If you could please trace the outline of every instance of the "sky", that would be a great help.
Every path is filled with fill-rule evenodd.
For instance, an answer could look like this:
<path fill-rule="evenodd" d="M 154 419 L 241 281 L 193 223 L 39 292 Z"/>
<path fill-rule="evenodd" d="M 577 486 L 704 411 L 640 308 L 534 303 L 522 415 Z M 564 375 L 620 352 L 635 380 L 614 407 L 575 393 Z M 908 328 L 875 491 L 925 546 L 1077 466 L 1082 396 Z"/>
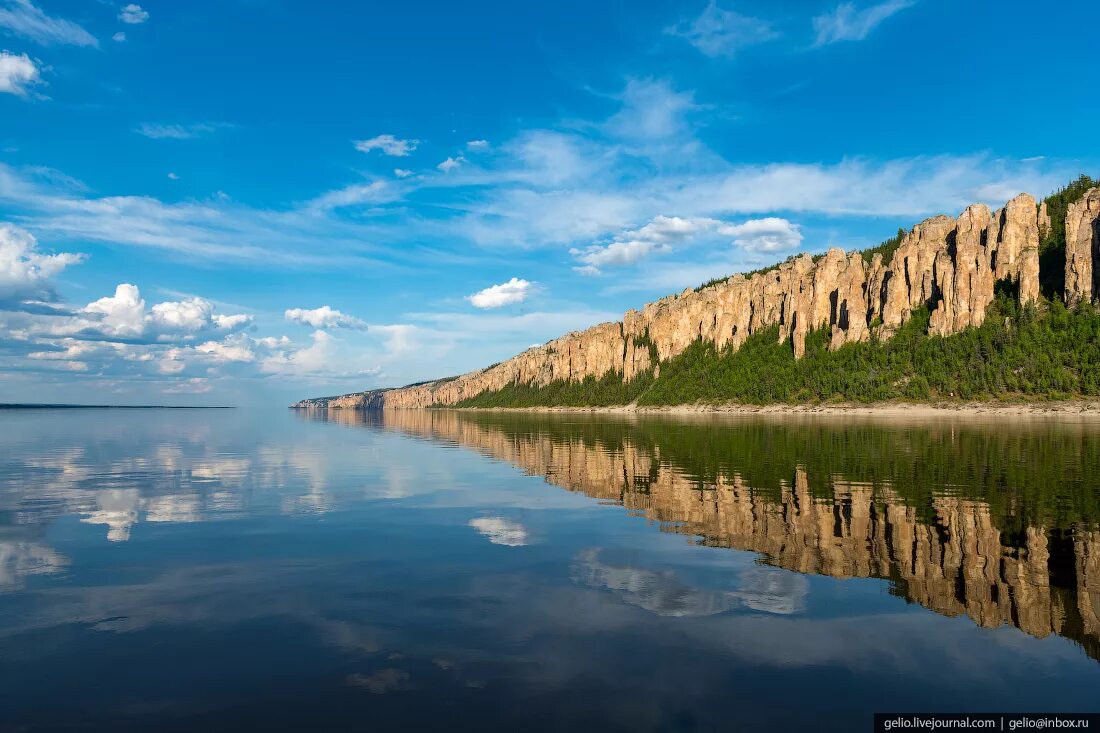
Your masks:
<path fill-rule="evenodd" d="M 997 206 L 1023 190 L 1042 197 L 1082 172 L 1099 171 L 1096 37 L 1100 2 L 1074 0 L 1043 9 L 1021 1 L 878 0 L 443 2 L 294 2 L 290 0 L 144 0 L 140 5 L 97 0 L 0 0 L 0 402 L 267 405 L 442 377 L 486 366 L 569 331 L 620 318 L 625 310 L 718 276 L 758 268 L 797 253 L 868 247 L 938 212 L 955 215 L 975 200 Z"/>

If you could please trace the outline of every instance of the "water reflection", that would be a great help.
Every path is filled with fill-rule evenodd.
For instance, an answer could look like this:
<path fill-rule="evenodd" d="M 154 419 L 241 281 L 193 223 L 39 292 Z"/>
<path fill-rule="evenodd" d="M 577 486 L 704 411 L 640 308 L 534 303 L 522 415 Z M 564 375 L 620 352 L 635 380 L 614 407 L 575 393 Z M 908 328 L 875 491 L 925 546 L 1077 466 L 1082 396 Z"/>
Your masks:
<path fill-rule="evenodd" d="M 0 728 L 145 730 L 286 729 L 361 729 L 450 729 L 458 719 L 480 729 L 718 730 L 852 730 L 867 726 L 873 708 L 1088 708 L 1100 678 L 1096 657 L 1097 431 L 1080 426 L 891 426 L 804 422 L 727 422 L 430 412 L 301 414 L 49 411 L 0 416 L 0 679 Z"/>
<path fill-rule="evenodd" d="M 886 579 L 892 593 L 947 616 L 965 615 L 984 628 L 1010 624 L 1038 638 L 1057 633 L 1080 644 L 1093 659 L 1100 659 L 1100 533 L 1096 526 L 1099 492 L 1092 472 L 1100 467 L 1100 435 L 1091 426 L 1044 423 L 1011 428 L 964 421 L 936 427 L 801 421 L 779 423 L 592 419 L 574 416 L 528 416 L 488 413 L 394 411 L 377 413 L 336 411 L 303 414 L 307 418 L 390 430 L 465 446 L 524 469 L 568 490 L 620 504 L 657 523 L 665 531 L 698 536 L 703 544 L 759 552 L 766 563 L 805 574 Z M 582 583 L 610 588 L 627 602 L 666 615 L 711 615 L 738 604 L 788 614 L 800 605 L 797 589 L 764 586 L 762 593 L 705 592 L 683 586 L 671 575 L 604 561 L 597 550 L 578 557 L 573 574 Z"/>

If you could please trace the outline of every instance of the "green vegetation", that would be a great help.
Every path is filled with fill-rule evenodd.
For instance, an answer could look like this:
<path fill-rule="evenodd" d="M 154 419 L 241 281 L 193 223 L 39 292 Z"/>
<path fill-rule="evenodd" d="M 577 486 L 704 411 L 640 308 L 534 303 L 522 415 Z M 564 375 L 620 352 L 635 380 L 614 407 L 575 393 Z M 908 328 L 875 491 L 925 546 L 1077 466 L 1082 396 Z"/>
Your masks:
<path fill-rule="evenodd" d="M 888 266 L 891 262 L 894 254 L 900 245 L 906 234 L 906 232 L 903 228 L 899 228 L 895 236 L 888 239 L 876 246 L 860 251 L 866 265 L 870 265 L 874 258 L 875 254 L 882 254 L 883 266 Z"/>
<path fill-rule="evenodd" d="M 944 338 L 928 335 L 929 309 L 918 309 L 891 339 L 846 345 L 835 351 L 828 351 L 829 333 L 827 328 L 807 334 L 805 357 L 796 361 L 789 340 L 780 342 L 778 325 L 752 335 L 736 352 L 699 341 L 655 370 L 624 384 L 616 373 L 578 383 L 556 382 L 542 387 L 514 385 L 464 401 L 463 407 L 604 406 L 629 404 L 658 405 L 731 402 L 753 404 L 835 401 L 1041 399 L 1100 396 L 1100 314 L 1087 304 L 1071 312 L 1062 303 L 1065 255 L 1065 217 L 1068 206 L 1099 182 L 1084 175 L 1044 199 L 1052 222 L 1049 231 L 1041 232 L 1040 260 L 1041 302 L 1024 308 L 1018 304 L 1013 283 L 998 283 L 984 324 Z M 906 234 L 900 228 L 895 236 L 860 253 L 868 264 L 879 253 L 888 264 Z M 652 363 L 657 364 L 657 349 L 646 336 L 636 345 L 648 344 Z M 779 268 L 779 264 L 743 274 L 747 277 Z M 721 277 L 703 284 L 697 290 L 726 281 Z"/>
<path fill-rule="evenodd" d="M 1021 307 L 1011 297 L 1001 296 L 990 307 L 984 325 L 943 338 L 927 335 L 929 311 L 920 308 L 892 339 L 846 345 L 835 351 L 828 351 L 828 330 L 818 330 L 807 335 L 805 357 L 796 361 L 789 344 L 779 342 L 777 327 L 752 335 L 738 352 L 717 350 L 699 341 L 661 367 L 660 378 L 639 398 L 639 404 L 652 405 L 733 401 L 752 404 L 809 402 L 829 400 L 861 401 L 906 400 L 972 400 L 1019 397 L 1033 399 L 1100 395 L 1100 315 L 1089 305 L 1070 313 L 1057 301 L 1048 308 Z"/>
<path fill-rule="evenodd" d="M 1051 222 L 1049 231 L 1041 232 L 1042 239 L 1040 245 L 1040 288 L 1043 295 L 1049 300 L 1060 299 L 1064 297 L 1065 255 L 1065 218 L 1069 204 L 1081 198 L 1087 190 L 1100 184 L 1100 182 L 1082 174 L 1073 182 L 1044 199 Z"/>
<path fill-rule="evenodd" d="M 761 274 L 765 274 L 779 269 L 782 264 L 792 261 L 797 255 L 790 255 L 783 262 L 774 264 L 753 270 L 740 273 L 745 279 L 751 279 L 754 275 Z M 731 275 L 722 277 L 714 278 L 703 283 L 694 289 L 697 292 L 712 286 L 726 282 L 734 276 Z M 815 262 L 825 255 L 819 255 L 812 256 Z"/>
<path fill-rule="evenodd" d="M 541 387 L 515 384 L 499 391 L 485 393 L 458 405 L 464 407 L 600 406 L 636 403 L 643 405 L 742 403 L 755 404 L 834 401 L 1040 399 L 1100 396 L 1100 314 L 1089 304 L 1070 312 L 1060 302 L 1022 307 L 1010 296 L 1002 293 L 990 307 L 984 325 L 946 337 L 928 336 L 928 309 L 918 309 L 890 340 L 848 344 L 835 351 L 828 350 L 829 331 L 822 329 L 807 334 L 805 357 L 795 360 L 789 341 L 780 341 L 778 326 L 754 334 L 737 350 L 716 350 L 712 344 L 699 341 L 661 365 L 658 378 L 648 373 L 624 384 L 617 373 L 581 382 L 557 382 Z"/>
<path fill-rule="evenodd" d="M 737 476 L 756 494 L 776 496 L 793 482 L 796 469 L 804 470 L 810 492 L 817 498 L 833 500 L 837 490 L 847 484 L 867 485 L 918 510 L 925 522 L 934 522 L 933 498 L 947 493 L 986 503 L 1006 545 L 1023 545 L 1027 526 L 1066 527 L 1081 520 L 1093 524 L 1100 518 L 1100 487 L 1093 479 L 1094 467 L 1100 464 L 1100 435 L 1066 423 L 1025 424 L 966 422 L 914 426 L 860 421 L 812 420 L 681 420 L 658 416 L 639 416 L 627 420 L 614 416 L 562 415 L 464 412 L 459 419 L 505 435 L 517 445 L 545 437 L 557 444 L 583 445 L 593 451 L 622 455 L 628 446 L 649 459 L 635 464 L 652 467 L 650 476 L 633 476 L 634 484 L 643 491 L 657 464 L 668 465 L 697 482 L 699 490 L 712 489 L 719 480 Z"/>
<path fill-rule="evenodd" d="M 649 374 L 624 383 L 618 373 L 612 372 L 599 379 L 589 377 L 580 382 L 557 380 L 541 387 L 524 384 L 514 384 L 497 391 L 485 392 L 457 404 L 456 407 L 526 407 L 549 406 L 610 406 L 628 404 L 634 401 L 653 381 Z"/>

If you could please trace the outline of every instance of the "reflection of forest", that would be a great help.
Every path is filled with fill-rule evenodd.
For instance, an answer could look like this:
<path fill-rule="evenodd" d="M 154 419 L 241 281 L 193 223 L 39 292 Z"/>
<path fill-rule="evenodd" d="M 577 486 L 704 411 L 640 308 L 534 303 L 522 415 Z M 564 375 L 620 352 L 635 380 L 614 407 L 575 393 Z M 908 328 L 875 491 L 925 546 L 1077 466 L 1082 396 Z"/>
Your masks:
<path fill-rule="evenodd" d="M 1067 461 L 1094 458 L 1100 437 L 1072 431 L 1065 435 L 1011 431 L 999 439 L 997 429 L 962 426 L 926 428 L 927 437 L 916 428 L 869 427 L 878 450 L 909 455 L 904 460 L 943 464 L 944 483 L 918 491 L 869 469 L 875 480 L 860 484 L 860 466 L 825 463 L 814 487 L 807 463 L 792 457 L 776 486 L 756 487 L 735 467 L 736 456 L 716 463 L 701 453 L 695 466 L 688 445 L 706 446 L 714 426 L 665 422 L 659 431 L 621 422 L 612 429 L 595 421 L 437 411 L 388 411 L 383 414 L 333 410 L 326 419 L 352 423 L 368 422 L 413 435 L 454 442 L 516 465 L 563 488 L 618 503 L 660 524 L 667 531 L 702 536 L 704 544 L 759 552 L 773 565 L 804 573 L 889 579 L 893 593 L 945 615 L 965 614 L 983 627 L 1011 624 L 1038 638 L 1054 632 L 1080 643 L 1092 657 L 1100 659 L 1100 533 L 1088 517 L 1097 489 L 1087 482 L 1072 483 L 1073 467 L 1029 464 L 1027 456 L 1054 450 Z M 746 446 L 746 468 L 763 472 L 752 463 L 766 461 L 774 472 L 775 453 L 761 457 L 757 425 L 727 426 L 721 442 L 732 452 Z M 1059 520 L 1056 511 L 1044 517 L 1042 505 L 1026 488 L 1044 481 L 1067 483 L 1051 501 L 1059 505 L 1076 498 L 1077 516 L 1069 523 Z M 829 428 L 800 428 L 811 436 L 802 449 L 827 451 L 839 441 Z M 995 457 L 1037 475 L 1014 474 L 1018 490 L 980 462 Z M 952 463 L 967 462 L 966 476 L 989 477 L 1001 486 L 952 486 Z M 958 447 L 976 439 L 983 447 L 979 456 L 957 456 Z M 999 489 L 999 520 L 984 496 Z M 662 450 L 660 433 L 671 436 L 677 450 Z M 861 457 L 865 466 L 887 457 L 881 454 Z M 763 431 L 800 430 L 771 423 Z M 1021 523 L 1020 506 L 1032 507 Z M 753 432 L 744 441 L 738 430 Z"/>

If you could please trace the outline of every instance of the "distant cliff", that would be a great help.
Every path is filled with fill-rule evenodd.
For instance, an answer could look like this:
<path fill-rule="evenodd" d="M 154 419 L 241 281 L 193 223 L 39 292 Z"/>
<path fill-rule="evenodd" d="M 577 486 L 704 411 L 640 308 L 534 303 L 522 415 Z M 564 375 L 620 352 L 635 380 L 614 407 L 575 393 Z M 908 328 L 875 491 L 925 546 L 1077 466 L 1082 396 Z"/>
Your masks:
<path fill-rule="evenodd" d="M 381 389 L 330 397 L 325 397 L 305 399 L 293 404 L 292 408 L 315 409 L 382 409 L 384 405 L 384 395 L 391 390 Z"/>
<path fill-rule="evenodd" d="M 1010 292 L 1019 305 L 1046 305 L 1041 292 L 1044 283 L 1057 282 L 1062 292 L 1048 293 L 1071 307 L 1094 303 L 1100 292 L 1100 189 L 1085 177 L 1041 203 L 1022 193 L 994 212 L 983 204 L 971 205 L 955 219 L 940 214 L 870 251 L 846 253 L 837 247 L 817 257 L 804 254 L 750 276 L 737 275 L 668 297 L 626 313 L 622 320 L 571 333 L 488 368 L 444 380 L 299 403 L 298 407 L 419 408 L 469 403 L 489 394 L 521 388 L 527 393 L 550 387 L 600 380 L 604 384 L 638 384 L 660 378 L 662 367 L 698 343 L 719 354 L 734 355 L 751 337 L 772 334 L 789 345 L 795 360 L 805 356 L 808 334 L 824 335 L 826 350 L 834 352 L 849 344 L 886 343 L 917 315 L 927 314 L 920 327 L 929 336 L 946 337 L 982 326 L 998 292 Z M 1040 252 L 1048 245 L 1057 250 L 1052 258 Z M 1067 391 L 1063 384 L 1051 387 L 1051 392 Z M 553 404 L 553 396 L 544 396 L 543 404 Z"/>

